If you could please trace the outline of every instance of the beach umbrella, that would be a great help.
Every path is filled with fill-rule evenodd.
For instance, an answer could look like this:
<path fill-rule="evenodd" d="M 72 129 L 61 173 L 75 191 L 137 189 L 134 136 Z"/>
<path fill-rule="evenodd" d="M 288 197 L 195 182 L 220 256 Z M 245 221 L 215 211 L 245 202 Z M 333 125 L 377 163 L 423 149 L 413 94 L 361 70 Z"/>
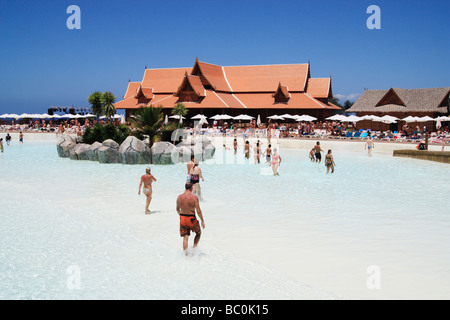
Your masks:
<path fill-rule="evenodd" d="M 422 122 L 433 121 L 434 119 L 428 116 L 423 116 L 425 117 L 418 117 L 417 120 L 418 122 Z"/>
<path fill-rule="evenodd" d="M 343 115 L 338 114 L 331 116 L 325 119 L 328 120 L 335 120 L 339 121 L 343 118 L 345 118 L 345 116 Z"/>
<path fill-rule="evenodd" d="M 361 120 L 365 120 L 378 121 L 382 118 L 381 117 L 373 115 L 364 115 L 366 116 L 362 116 L 361 119 Z"/>
<path fill-rule="evenodd" d="M 87 114 L 83 116 L 86 118 L 93 118 L 98 117 L 96 115 L 92 114 Z"/>
<path fill-rule="evenodd" d="M 185 119 L 185 117 L 178 115 L 172 115 L 174 116 L 170 116 L 170 118 L 176 119 L 180 119 L 179 120 L 180 125 L 183 121 L 181 120 Z"/>
<path fill-rule="evenodd" d="M 410 116 L 407 117 L 402 119 L 402 121 L 409 122 L 417 122 L 418 117 Z"/>
<path fill-rule="evenodd" d="M 382 117 L 378 120 L 377 121 L 389 124 L 392 123 L 397 123 L 397 120 L 401 120 L 400 119 L 393 116 L 387 115 L 386 115 Z"/>
<path fill-rule="evenodd" d="M 357 122 L 363 119 L 360 119 L 362 118 L 355 116 L 351 115 L 347 117 L 343 117 L 338 121 L 345 122 Z"/>
<path fill-rule="evenodd" d="M 8 114 L 2 114 L 4 115 L 0 115 L 0 119 L 1 118 L 5 119 L 10 117 L 10 115 Z"/>
<path fill-rule="evenodd" d="M 258 126 L 261 125 L 261 120 L 260 115 L 258 115 L 257 120 L 257 122 L 256 122 Z"/>
<path fill-rule="evenodd" d="M 284 118 L 278 115 L 275 115 L 267 117 L 268 119 L 277 120 L 284 120 Z"/>
<path fill-rule="evenodd" d="M 174 116 L 170 116 L 170 118 L 177 119 L 185 119 L 185 117 L 178 115 L 172 115 Z"/>
<path fill-rule="evenodd" d="M 235 120 L 250 120 L 254 119 L 254 117 L 244 114 L 242 114 L 233 118 Z"/>
<path fill-rule="evenodd" d="M 190 118 L 196 120 L 204 119 L 208 118 L 206 116 L 201 114 L 197 114 L 196 116 Z"/>
<path fill-rule="evenodd" d="M 39 115 L 42 117 L 40 118 L 47 119 L 52 118 L 52 116 L 46 113 Z"/>
<path fill-rule="evenodd" d="M 297 116 L 296 115 L 284 114 L 280 116 L 283 117 L 284 119 L 288 118 L 286 119 L 293 119 L 295 120 Z"/>
<path fill-rule="evenodd" d="M 224 114 L 218 115 L 220 114 L 216 115 L 209 118 L 215 120 L 224 120 L 233 119 L 233 117 L 229 115 Z"/>
<path fill-rule="evenodd" d="M 435 117 L 434 121 L 450 121 L 450 117 L 448 116 L 440 116 L 436 118 Z"/>
<path fill-rule="evenodd" d="M 307 115 L 302 115 L 300 116 L 296 116 L 295 120 L 298 121 L 305 121 L 309 122 L 317 120 L 317 118 Z"/>

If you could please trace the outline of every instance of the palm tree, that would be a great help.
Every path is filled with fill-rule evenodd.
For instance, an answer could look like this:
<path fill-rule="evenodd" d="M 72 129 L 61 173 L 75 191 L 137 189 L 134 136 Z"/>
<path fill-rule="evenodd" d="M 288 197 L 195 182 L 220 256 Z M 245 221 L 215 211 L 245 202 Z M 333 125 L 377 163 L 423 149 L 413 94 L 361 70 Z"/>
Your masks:
<path fill-rule="evenodd" d="M 139 108 L 131 119 L 131 125 L 137 130 L 140 135 L 145 135 L 149 136 L 150 146 L 152 145 L 156 137 L 160 134 L 159 130 L 163 121 L 162 107 L 154 107 L 152 105 Z"/>
<path fill-rule="evenodd" d="M 172 113 L 174 115 L 178 115 L 180 120 L 179 122 L 181 125 L 182 121 L 182 117 L 186 115 L 188 113 L 188 109 L 186 108 L 184 104 L 180 103 L 177 103 L 172 110 L 171 114 Z"/>
<path fill-rule="evenodd" d="M 88 98 L 88 101 L 91 105 L 91 112 L 97 116 L 97 118 L 103 114 L 102 93 L 98 91 L 94 91 Z"/>
<path fill-rule="evenodd" d="M 116 109 L 114 105 L 116 98 L 112 92 L 108 91 L 102 94 L 101 99 L 103 110 L 103 112 L 107 118 L 111 119 L 116 113 Z"/>

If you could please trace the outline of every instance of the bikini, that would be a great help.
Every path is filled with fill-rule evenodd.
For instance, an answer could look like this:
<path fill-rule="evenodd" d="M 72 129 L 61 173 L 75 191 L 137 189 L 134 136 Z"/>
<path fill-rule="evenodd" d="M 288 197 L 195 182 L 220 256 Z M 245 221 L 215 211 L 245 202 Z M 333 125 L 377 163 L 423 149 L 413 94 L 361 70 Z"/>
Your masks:
<path fill-rule="evenodd" d="M 191 174 L 190 177 L 190 182 L 193 184 L 199 183 L 199 174 Z"/>
<path fill-rule="evenodd" d="M 278 158 L 279 158 L 278 154 L 274 154 L 276 155 L 273 155 L 272 160 L 272 165 L 277 164 L 278 164 Z"/>

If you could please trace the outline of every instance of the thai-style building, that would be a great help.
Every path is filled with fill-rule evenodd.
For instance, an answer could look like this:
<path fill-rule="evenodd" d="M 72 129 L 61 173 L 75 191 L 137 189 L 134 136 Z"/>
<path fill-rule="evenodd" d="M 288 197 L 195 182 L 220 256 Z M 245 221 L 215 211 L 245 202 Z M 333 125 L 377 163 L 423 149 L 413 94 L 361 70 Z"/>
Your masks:
<path fill-rule="evenodd" d="M 259 115 L 263 123 L 268 116 L 286 114 L 307 114 L 322 120 L 341 109 L 328 101 L 332 98 L 331 78 L 310 78 L 310 63 L 300 64 L 245 66 L 222 66 L 201 62 L 196 59 L 193 68 L 145 69 L 142 81 L 138 82 L 129 82 L 123 100 L 116 103 L 116 109 L 124 109 L 127 118 L 139 107 L 151 105 L 158 107 L 162 107 L 165 114 L 169 114 L 174 106 L 178 103 L 184 104 L 189 111 L 188 118 L 200 113 L 208 117 L 218 114 L 227 114 L 233 116 L 241 114 L 247 114 L 255 117 Z"/>
<path fill-rule="evenodd" d="M 423 117 L 426 116 L 433 118 L 444 115 L 448 115 L 450 111 L 450 102 L 449 98 L 450 92 L 450 87 L 443 87 L 441 88 L 405 89 L 395 88 L 391 88 L 387 90 L 365 90 L 358 100 L 345 112 L 354 113 L 358 116 L 372 115 L 379 116 L 390 115 L 402 119 L 411 116 Z M 389 126 L 380 122 L 363 120 L 358 122 L 358 127 L 376 130 L 390 128 L 397 131 L 405 122 L 400 121 Z M 421 125 L 427 125 L 427 128 L 434 129 L 436 124 L 433 120 L 421 123 Z"/>

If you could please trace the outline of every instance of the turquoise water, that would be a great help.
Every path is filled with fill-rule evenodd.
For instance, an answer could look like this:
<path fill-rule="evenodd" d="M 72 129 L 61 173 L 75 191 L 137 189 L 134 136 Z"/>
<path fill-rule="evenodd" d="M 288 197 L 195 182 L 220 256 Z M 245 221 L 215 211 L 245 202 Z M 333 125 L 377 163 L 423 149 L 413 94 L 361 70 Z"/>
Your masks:
<path fill-rule="evenodd" d="M 175 208 L 176 198 L 183 190 L 186 173 L 185 165 L 151 166 L 156 179 L 151 206 L 152 214 L 143 215 L 145 199 L 137 194 L 140 176 L 145 172 L 145 165 L 129 166 L 58 158 L 54 141 L 26 141 L 24 145 L 11 144 L 0 157 L 2 172 L 0 180 L 1 231 L 0 258 L 0 299 L 11 299 L 308 299 L 351 298 L 372 299 L 397 298 L 450 299 L 450 242 L 448 204 L 450 165 L 379 155 L 369 158 L 363 153 L 335 152 L 336 172 L 326 176 L 324 164 L 311 163 L 305 150 L 281 149 L 282 161 L 279 177 L 272 176 L 269 168 L 261 164 L 219 164 L 220 151 L 216 155 L 216 162 L 200 164 L 206 181 L 201 184 L 205 201 L 201 202 L 206 224 L 199 247 L 189 258 L 184 257 Z M 380 271 L 378 288 L 370 289 L 367 284 L 369 266 L 377 266 Z"/>

